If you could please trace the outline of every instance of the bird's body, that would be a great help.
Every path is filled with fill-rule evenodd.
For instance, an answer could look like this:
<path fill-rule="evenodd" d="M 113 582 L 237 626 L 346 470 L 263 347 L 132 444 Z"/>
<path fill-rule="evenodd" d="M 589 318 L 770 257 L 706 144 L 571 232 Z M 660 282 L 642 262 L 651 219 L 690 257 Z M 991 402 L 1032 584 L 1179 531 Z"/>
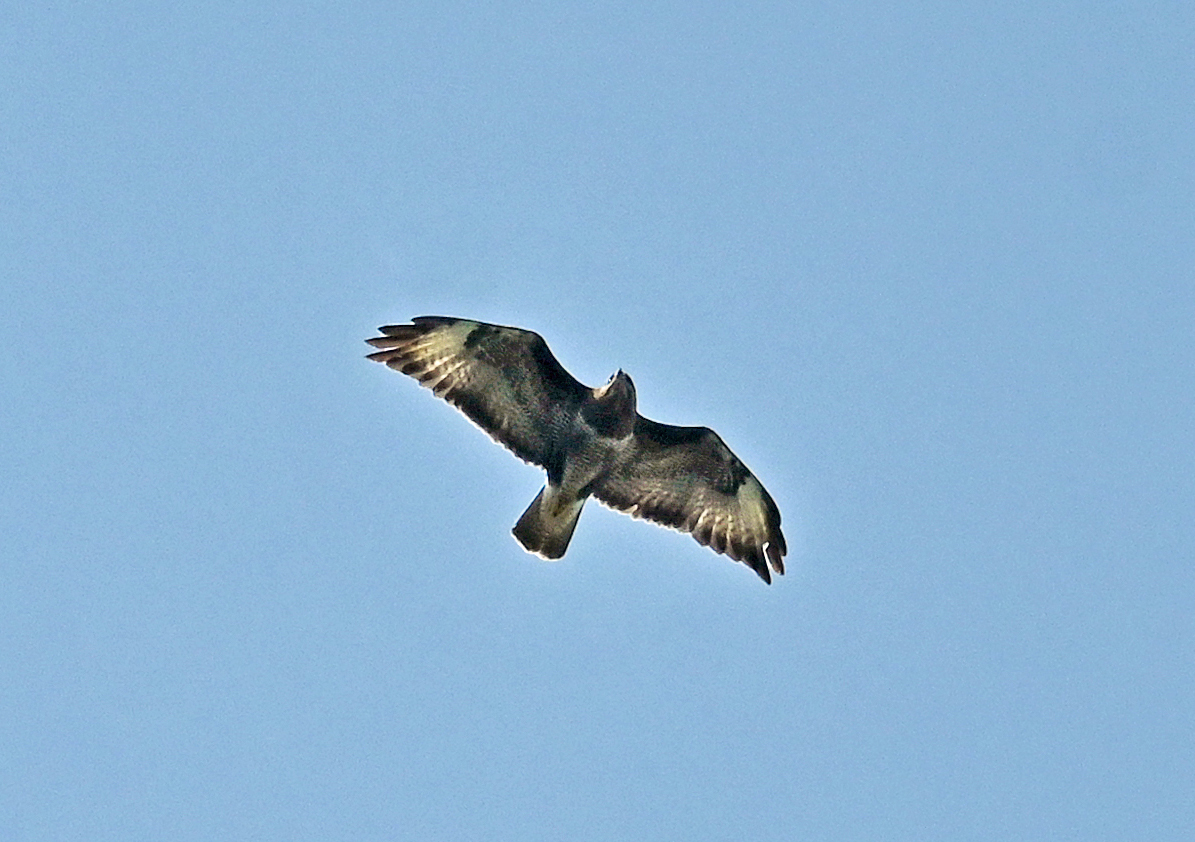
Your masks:
<path fill-rule="evenodd" d="M 564 556 L 586 498 L 593 496 L 613 508 L 694 534 L 696 540 L 749 565 L 768 583 L 771 570 L 781 575 L 786 548 L 777 507 L 758 480 L 711 429 L 660 424 L 637 414 L 635 386 L 627 374 L 619 370 L 604 387 L 588 388 L 573 378 L 556 360 L 541 337 L 531 331 L 448 317 L 417 317 L 412 324 L 382 327 L 383 335 L 366 341 L 380 349 L 368 357 L 412 376 L 457 407 L 496 440 L 523 459 L 547 470 L 547 483 L 513 528 L 514 535 L 527 550 L 550 560 Z"/>

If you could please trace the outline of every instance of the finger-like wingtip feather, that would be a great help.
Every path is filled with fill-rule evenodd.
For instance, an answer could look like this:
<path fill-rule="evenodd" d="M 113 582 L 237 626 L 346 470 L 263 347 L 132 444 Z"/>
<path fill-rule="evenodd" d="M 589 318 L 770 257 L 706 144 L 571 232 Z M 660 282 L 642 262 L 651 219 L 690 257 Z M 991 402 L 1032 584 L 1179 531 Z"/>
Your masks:
<path fill-rule="evenodd" d="M 765 559 L 762 552 L 755 550 L 748 559 L 744 559 L 745 563 L 755 571 L 766 584 L 771 585 L 772 581 L 771 572 Z"/>

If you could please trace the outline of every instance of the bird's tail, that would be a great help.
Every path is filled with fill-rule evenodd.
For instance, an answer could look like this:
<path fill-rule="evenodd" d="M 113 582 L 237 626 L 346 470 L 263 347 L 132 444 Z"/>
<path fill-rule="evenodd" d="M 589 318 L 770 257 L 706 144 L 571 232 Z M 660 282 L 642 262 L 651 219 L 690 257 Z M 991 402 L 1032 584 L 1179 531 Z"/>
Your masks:
<path fill-rule="evenodd" d="M 565 554 L 586 498 L 571 499 L 560 493 L 559 487 L 548 483 L 540 492 L 517 522 L 512 531 L 517 540 L 527 551 L 549 560 L 559 559 Z"/>

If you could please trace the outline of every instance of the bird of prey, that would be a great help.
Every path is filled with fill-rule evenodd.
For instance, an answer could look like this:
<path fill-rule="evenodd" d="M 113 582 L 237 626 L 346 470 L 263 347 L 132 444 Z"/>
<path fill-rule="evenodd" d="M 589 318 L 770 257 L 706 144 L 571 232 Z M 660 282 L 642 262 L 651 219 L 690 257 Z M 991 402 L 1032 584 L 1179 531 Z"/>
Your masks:
<path fill-rule="evenodd" d="M 540 335 L 531 331 L 450 317 L 422 316 L 404 324 L 380 327 L 382 335 L 365 341 L 379 349 L 367 357 L 412 377 L 460 410 L 490 436 L 525 461 L 546 469 L 547 483 L 513 527 L 514 536 L 526 550 L 549 560 L 563 557 L 586 499 L 591 495 L 614 509 L 692 534 L 698 542 L 749 566 L 769 585 L 772 573 L 783 574 L 786 548 L 779 509 L 756 477 L 710 428 L 667 425 L 637 414 L 635 386 L 621 369 L 601 388 L 586 387 L 564 370 Z"/>

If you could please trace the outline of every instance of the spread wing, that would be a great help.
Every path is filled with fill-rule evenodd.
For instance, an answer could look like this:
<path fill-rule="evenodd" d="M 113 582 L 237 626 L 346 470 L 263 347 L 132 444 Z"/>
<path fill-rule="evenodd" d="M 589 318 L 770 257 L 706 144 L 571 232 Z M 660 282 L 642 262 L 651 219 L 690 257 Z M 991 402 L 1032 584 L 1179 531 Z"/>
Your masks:
<path fill-rule="evenodd" d="M 589 390 L 562 367 L 539 334 L 525 330 L 448 317 L 415 317 L 410 324 L 380 327 L 382 336 L 365 340 L 380 350 L 367 356 L 412 377 L 463 412 L 482 429 L 521 458 L 551 470 L 562 434 Z"/>
<path fill-rule="evenodd" d="M 698 542 L 749 566 L 766 582 L 771 583 L 771 570 L 780 575 L 784 572 L 783 557 L 788 550 L 780 527 L 781 518 L 778 508 L 760 482 L 712 430 L 704 427 L 682 427 L 663 424 L 638 416 L 633 441 L 626 455 L 593 490 L 594 496 L 611 507 L 691 534 Z"/>

